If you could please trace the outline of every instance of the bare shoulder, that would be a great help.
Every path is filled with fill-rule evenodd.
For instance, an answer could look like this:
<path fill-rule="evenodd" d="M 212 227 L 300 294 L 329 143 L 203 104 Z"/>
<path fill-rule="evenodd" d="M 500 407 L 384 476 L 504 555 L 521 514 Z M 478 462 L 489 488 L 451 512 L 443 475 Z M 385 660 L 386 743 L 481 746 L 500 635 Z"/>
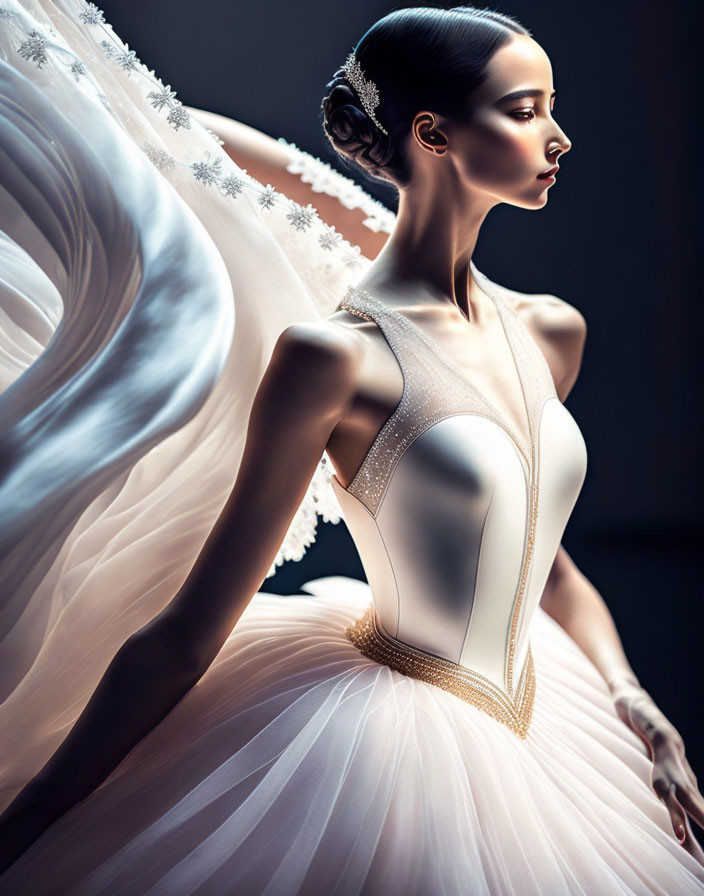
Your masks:
<path fill-rule="evenodd" d="M 586 320 L 581 312 L 574 306 L 563 299 L 551 294 L 529 294 L 502 287 L 503 291 L 507 294 L 512 303 L 513 308 L 530 328 L 543 336 L 552 336 L 557 338 L 575 336 L 586 336 Z"/>
<path fill-rule="evenodd" d="M 320 407 L 322 401 L 333 406 L 342 405 L 351 400 L 355 387 L 363 349 L 360 339 L 347 329 L 325 319 L 311 321 L 301 321 L 290 325 L 281 332 L 274 346 L 267 374 L 281 384 L 281 388 L 293 399 L 298 395 L 311 399 Z"/>
<path fill-rule="evenodd" d="M 274 350 L 287 356 L 308 357 L 315 364 L 354 364 L 362 348 L 360 340 L 353 335 L 354 331 L 350 328 L 341 326 L 332 318 L 322 318 L 318 320 L 295 322 L 284 329 L 279 336 Z"/>
<path fill-rule="evenodd" d="M 576 380 L 580 370 L 587 331 L 587 324 L 584 315 L 574 306 L 563 299 L 551 294 L 526 294 L 503 287 L 514 309 L 525 323 L 544 355 L 552 373 L 558 396 L 563 402 Z"/>

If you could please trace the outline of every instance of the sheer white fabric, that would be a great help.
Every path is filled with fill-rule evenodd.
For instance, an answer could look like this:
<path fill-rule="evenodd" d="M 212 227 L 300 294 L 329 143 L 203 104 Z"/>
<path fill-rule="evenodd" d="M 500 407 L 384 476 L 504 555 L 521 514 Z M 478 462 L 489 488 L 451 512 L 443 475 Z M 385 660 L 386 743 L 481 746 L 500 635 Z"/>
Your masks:
<path fill-rule="evenodd" d="M 0 398 L 2 483 L 0 487 L 1 697 L 6 699 L 25 677 L 54 704 L 40 683 L 54 656 L 69 656 L 83 647 L 56 624 L 60 615 L 91 620 L 105 638 L 94 645 L 93 663 L 82 663 L 71 704 L 85 699 L 120 642 L 167 603 L 185 578 L 233 485 L 241 455 L 250 405 L 278 334 L 291 323 L 331 312 L 341 291 L 368 261 L 315 213 L 251 178 L 228 157 L 211 134 L 191 119 L 170 90 L 134 58 L 94 5 L 71 0 L 58 3 L 4 2 L 0 8 L 2 167 L 0 173 L 3 259 L 0 374 L 5 393 Z M 315 537 L 316 518 L 339 521 L 339 511 L 322 462 L 269 574 L 286 559 L 298 559 Z M 56 696 L 69 692 L 56 680 Z"/>
<path fill-rule="evenodd" d="M 395 221 L 395 215 L 379 202 L 373 198 L 351 179 L 344 176 L 331 166 L 297 147 L 295 143 L 290 143 L 280 136 L 277 141 L 287 149 L 291 157 L 287 169 L 290 173 L 298 174 L 304 183 L 309 183 L 313 192 L 321 192 L 336 197 L 345 208 L 352 209 L 361 209 L 367 217 L 363 220 L 363 224 L 375 232 L 391 232 Z"/>

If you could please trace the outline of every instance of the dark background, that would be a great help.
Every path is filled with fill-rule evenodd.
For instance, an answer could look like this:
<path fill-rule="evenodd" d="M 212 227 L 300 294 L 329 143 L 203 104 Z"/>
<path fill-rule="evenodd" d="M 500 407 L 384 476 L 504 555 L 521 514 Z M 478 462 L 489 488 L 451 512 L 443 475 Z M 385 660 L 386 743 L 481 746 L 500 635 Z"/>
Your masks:
<path fill-rule="evenodd" d="M 515 0 L 490 6 L 517 18 L 550 55 L 557 94 L 554 115 L 573 143 L 547 205 L 540 213 L 501 205 L 492 211 L 482 229 L 474 260 L 490 278 L 524 292 L 557 294 L 581 310 L 589 326 L 581 374 L 566 403 L 584 433 L 589 455 L 587 478 L 562 541 L 571 556 L 604 597 L 617 623 L 628 657 L 639 678 L 683 736 L 694 772 L 704 781 L 704 739 L 700 719 L 702 700 L 702 506 L 700 377 L 702 319 L 696 249 L 702 245 L 694 209 L 701 205 L 699 173 L 694 157 L 694 131 L 702 117 L 702 100 L 692 62 L 701 39 L 683 2 L 570 2 Z M 110 0 L 99 5 L 122 38 L 189 105 L 224 114 L 296 144 L 347 174 L 322 134 L 318 108 L 326 83 L 371 23 L 393 9 L 425 3 L 390 4 L 377 0 L 238 3 L 159 0 L 143 3 Z M 365 576 L 346 526 L 320 523 L 318 540 L 300 563 L 287 563 L 262 589 L 293 594 L 304 581 L 324 575 Z M 394 195 L 360 179 L 362 185 L 395 210 Z"/>

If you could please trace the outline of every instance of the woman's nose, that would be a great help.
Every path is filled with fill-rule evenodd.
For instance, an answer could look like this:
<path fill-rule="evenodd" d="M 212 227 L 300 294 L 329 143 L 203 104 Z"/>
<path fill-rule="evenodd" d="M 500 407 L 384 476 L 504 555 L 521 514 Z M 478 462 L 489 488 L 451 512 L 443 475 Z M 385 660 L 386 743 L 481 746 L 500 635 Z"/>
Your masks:
<path fill-rule="evenodd" d="M 569 139 L 565 133 L 561 131 L 560 133 L 559 144 L 562 155 L 563 154 L 569 151 L 572 145 L 571 141 Z"/>

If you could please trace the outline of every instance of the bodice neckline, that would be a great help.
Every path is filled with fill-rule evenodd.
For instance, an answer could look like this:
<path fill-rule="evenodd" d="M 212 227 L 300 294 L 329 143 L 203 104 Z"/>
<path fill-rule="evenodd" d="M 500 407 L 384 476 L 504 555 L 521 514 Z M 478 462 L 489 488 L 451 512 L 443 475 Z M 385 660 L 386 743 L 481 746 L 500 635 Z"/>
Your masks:
<path fill-rule="evenodd" d="M 354 285 L 348 287 L 336 310 L 344 310 L 345 305 L 356 305 L 355 298 L 361 296 L 382 315 L 400 318 L 406 327 L 411 329 L 436 357 L 489 406 L 530 469 L 532 450 L 531 445 L 535 437 L 531 420 L 531 411 L 526 390 L 525 376 L 520 359 L 521 352 L 516 350 L 515 339 L 511 335 L 506 319 L 507 314 L 517 318 L 517 314 L 500 294 L 497 287 L 470 262 L 471 268 L 476 280 L 482 291 L 492 302 L 498 313 L 504 338 L 509 347 L 513 363 L 513 367 L 521 389 L 523 417 L 528 426 L 527 438 L 516 428 L 487 396 L 485 392 L 476 385 L 474 380 L 440 344 L 409 317 L 385 303 L 372 293 L 364 288 Z M 365 464 L 363 459 L 359 469 Z M 338 480 L 339 487 L 344 488 Z"/>

